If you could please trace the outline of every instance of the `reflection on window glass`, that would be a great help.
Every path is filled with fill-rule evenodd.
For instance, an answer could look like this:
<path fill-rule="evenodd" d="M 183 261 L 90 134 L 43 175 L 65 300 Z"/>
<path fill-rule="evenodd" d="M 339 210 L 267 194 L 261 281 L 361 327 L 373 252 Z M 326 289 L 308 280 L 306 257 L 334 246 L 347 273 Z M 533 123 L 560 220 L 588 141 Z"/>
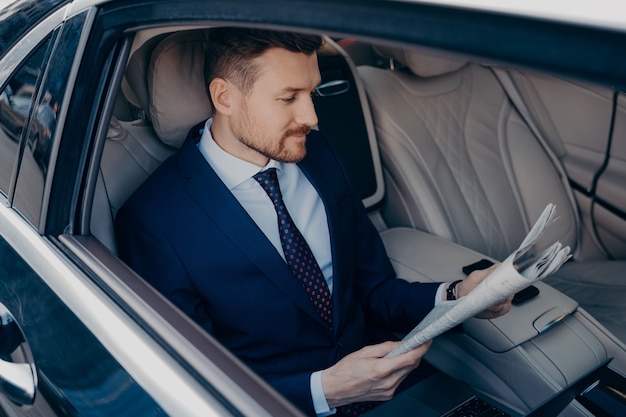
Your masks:
<path fill-rule="evenodd" d="M 42 83 L 35 101 L 35 106 L 33 110 L 33 121 L 29 127 L 28 140 L 20 167 L 16 186 L 13 206 L 34 224 L 38 225 L 44 192 L 44 187 L 51 161 L 51 156 L 55 143 L 55 133 L 58 127 L 57 119 L 59 110 L 66 92 L 69 75 L 75 56 L 84 20 L 85 14 L 75 17 L 64 25 L 59 35 Z"/>
<path fill-rule="evenodd" d="M 19 144 L 24 132 L 26 132 L 34 100 L 33 96 L 38 81 L 43 70 L 43 65 L 50 41 L 45 41 L 25 63 L 18 72 L 14 74 L 0 93 L 0 191 L 7 196 L 19 149 Z M 40 124 L 35 116 L 33 123 L 34 129 L 30 130 L 26 140 L 28 145 L 32 147 L 34 142 L 38 140 Z"/>

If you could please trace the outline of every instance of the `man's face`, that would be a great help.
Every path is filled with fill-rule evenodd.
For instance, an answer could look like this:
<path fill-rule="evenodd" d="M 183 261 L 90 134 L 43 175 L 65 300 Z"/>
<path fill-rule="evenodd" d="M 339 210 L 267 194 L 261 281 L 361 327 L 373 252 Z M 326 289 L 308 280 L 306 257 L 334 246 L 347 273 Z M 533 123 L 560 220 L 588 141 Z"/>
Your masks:
<path fill-rule="evenodd" d="M 301 53 L 295 53 L 279 48 L 272 48 L 259 57 L 260 72 L 251 90 L 245 95 L 241 95 L 239 104 L 231 116 L 231 131 L 248 153 L 248 159 L 256 159 L 260 164 L 269 158 L 284 162 L 298 162 L 306 155 L 305 141 L 311 127 L 316 125 L 318 120 L 316 115 L 311 96 L 315 88 L 321 81 L 316 54 L 308 55 Z"/>

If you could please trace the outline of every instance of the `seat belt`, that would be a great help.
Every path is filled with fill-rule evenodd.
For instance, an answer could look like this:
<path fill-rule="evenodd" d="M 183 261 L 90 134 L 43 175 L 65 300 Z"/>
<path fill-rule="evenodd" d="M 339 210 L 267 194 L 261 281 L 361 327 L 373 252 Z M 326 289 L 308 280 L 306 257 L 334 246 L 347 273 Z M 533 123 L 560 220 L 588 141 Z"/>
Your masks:
<path fill-rule="evenodd" d="M 578 207 L 565 170 L 560 160 L 554 152 L 534 121 L 528 108 L 509 73 L 504 69 L 491 66 L 489 67 L 496 77 L 505 92 L 511 103 L 520 115 L 538 141 L 544 151 L 552 162 L 562 182 L 571 205 L 577 218 L 579 218 Z M 575 222 L 577 241 L 581 240 L 579 222 Z"/>

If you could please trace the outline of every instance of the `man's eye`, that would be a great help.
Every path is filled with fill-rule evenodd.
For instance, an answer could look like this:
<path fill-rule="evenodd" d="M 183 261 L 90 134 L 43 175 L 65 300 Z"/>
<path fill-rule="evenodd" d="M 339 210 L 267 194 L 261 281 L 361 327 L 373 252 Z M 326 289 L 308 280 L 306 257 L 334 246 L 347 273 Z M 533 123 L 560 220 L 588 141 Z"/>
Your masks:
<path fill-rule="evenodd" d="M 287 97 L 281 98 L 282 101 L 286 103 L 290 103 L 294 101 L 295 101 L 296 97 L 294 96 L 289 96 L 291 97 Z"/>

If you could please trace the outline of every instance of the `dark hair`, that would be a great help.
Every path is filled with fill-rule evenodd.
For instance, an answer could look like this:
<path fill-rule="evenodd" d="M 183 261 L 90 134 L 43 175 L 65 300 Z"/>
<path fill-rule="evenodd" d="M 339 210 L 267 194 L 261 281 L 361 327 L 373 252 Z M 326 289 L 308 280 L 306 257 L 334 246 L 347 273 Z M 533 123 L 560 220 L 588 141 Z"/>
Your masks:
<path fill-rule="evenodd" d="M 205 66 L 204 70 L 205 84 L 208 88 L 210 82 L 216 78 L 224 78 L 235 84 L 244 93 L 250 91 L 256 79 L 259 69 L 255 59 L 271 48 L 280 48 L 309 55 L 315 53 L 323 44 L 322 36 L 265 30 L 230 27 L 219 27 L 211 30 L 208 37 L 208 43 L 205 53 Z"/>

